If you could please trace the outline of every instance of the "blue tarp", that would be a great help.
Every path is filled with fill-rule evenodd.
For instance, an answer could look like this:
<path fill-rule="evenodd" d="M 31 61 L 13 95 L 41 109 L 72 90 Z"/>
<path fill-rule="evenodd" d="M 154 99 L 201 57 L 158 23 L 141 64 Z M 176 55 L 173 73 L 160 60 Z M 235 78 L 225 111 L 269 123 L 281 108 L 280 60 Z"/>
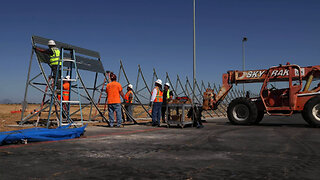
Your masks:
<path fill-rule="evenodd" d="M 79 128 L 69 128 L 70 125 L 62 127 L 60 127 L 55 129 L 39 128 L 34 128 L 19 130 L 14 131 L 0 132 L 0 145 L 14 143 L 25 140 L 29 142 L 46 141 L 54 141 L 59 140 L 70 139 L 79 137 L 84 133 L 84 129 L 85 129 L 87 125 L 84 126 Z"/>

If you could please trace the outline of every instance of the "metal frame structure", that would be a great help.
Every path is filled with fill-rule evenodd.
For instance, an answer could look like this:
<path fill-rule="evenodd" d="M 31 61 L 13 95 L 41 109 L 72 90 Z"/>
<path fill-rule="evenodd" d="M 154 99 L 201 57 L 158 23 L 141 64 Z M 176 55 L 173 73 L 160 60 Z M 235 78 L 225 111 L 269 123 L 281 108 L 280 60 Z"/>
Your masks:
<path fill-rule="evenodd" d="M 49 58 L 46 54 L 36 51 L 35 48 L 41 48 L 45 47 L 50 39 L 37 36 L 32 36 L 32 50 L 29 65 L 24 97 L 22 104 L 22 109 L 20 125 L 22 125 L 27 122 L 32 118 L 36 116 L 40 116 L 41 112 L 43 112 L 51 106 L 47 103 L 51 101 L 45 101 L 45 97 L 43 100 L 46 103 L 42 103 L 38 109 L 33 113 L 25 116 L 25 111 L 27 108 L 28 90 L 30 86 L 41 92 L 42 94 L 47 96 L 58 101 L 53 89 L 48 79 L 48 73 L 46 73 L 42 63 L 49 63 Z M 97 84 L 98 75 L 101 74 L 104 76 L 104 69 L 102 64 L 100 55 L 98 52 L 86 49 L 61 42 L 55 41 L 58 48 L 72 49 L 74 51 L 78 53 L 73 57 L 77 59 L 76 65 L 77 67 L 76 73 L 78 77 L 81 84 L 81 87 L 71 87 L 70 91 L 74 91 L 74 88 L 78 88 L 84 91 L 84 94 L 80 94 L 78 95 L 85 99 L 90 103 L 82 106 L 82 110 L 83 108 L 90 107 L 89 119 L 90 119 L 92 110 L 94 108 L 98 111 L 100 116 L 109 124 L 109 121 L 104 117 L 102 113 L 97 106 L 94 101 L 94 95 L 99 86 Z M 85 71 L 95 72 L 95 77 L 93 87 L 86 87 L 84 82 L 78 69 Z M 32 61 L 34 61 L 34 54 L 36 54 L 36 61 L 39 67 L 40 71 L 35 77 L 31 77 L 32 65 Z M 81 111 L 81 107 L 70 114 L 70 117 Z M 64 57 L 71 57 L 72 53 L 62 52 Z M 40 81 L 39 78 L 42 74 L 43 79 L 42 82 L 34 82 L 36 81 Z M 48 91 L 41 90 L 44 85 Z M 62 104 L 57 103 L 60 109 Z M 57 120 L 59 120 L 58 114 L 56 112 Z M 92 95 L 90 95 L 89 91 L 92 91 Z M 50 117 L 50 114 L 47 115 Z M 64 66 L 61 68 L 65 68 Z"/>
<path fill-rule="evenodd" d="M 146 104 L 142 103 L 142 102 L 139 97 L 140 96 L 141 98 L 142 95 L 138 93 L 136 93 L 140 91 L 138 91 L 132 90 L 134 97 L 133 105 L 138 105 L 142 107 L 144 111 L 147 115 L 147 116 L 151 118 L 152 117 L 150 113 L 149 112 L 150 106 L 149 106 Z M 121 59 L 120 62 L 120 66 L 118 80 L 120 83 L 121 79 L 121 75 L 122 73 L 125 79 L 126 85 L 122 87 L 125 87 L 130 84 L 132 84 L 129 80 L 124 68 L 122 61 Z M 140 74 L 143 78 L 144 80 L 144 77 L 142 73 L 142 71 L 138 71 L 138 75 Z M 138 85 L 139 80 L 137 77 L 137 83 Z M 147 88 L 147 87 L 148 86 L 144 87 Z M 145 107 L 148 106 L 148 108 Z M 137 89 L 137 86 L 136 87 Z"/>
<path fill-rule="evenodd" d="M 50 108 L 49 100 L 46 100 L 46 96 L 57 100 L 53 90 L 48 79 L 48 73 L 45 72 L 45 68 L 43 67 L 43 63 L 48 63 L 48 59 L 45 55 L 35 51 L 34 47 L 42 47 L 46 46 L 49 39 L 37 36 L 32 36 L 32 49 L 29 64 L 26 84 L 23 103 L 22 101 L 22 109 L 20 125 L 22 125 L 43 112 Z M 82 103 L 82 109 L 90 107 L 89 116 L 87 119 L 90 121 L 101 115 L 103 121 L 109 123 L 108 119 L 104 116 L 104 113 L 98 107 L 104 90 L 99 90 L 106 85 L 106 74 L 101 62 L 101 58 L 98 52 L 82 48 L 68 44 L 56 41 L 57 47 L 62 48 L 72 49 L 77 52 L 76 56 L 78 69 L 95 73 L 95 77 L 93 83 L 93 87 L 88 87 L 86 86 L 78 70 L 77 73 L 81 86 L 79 87 L 84 93 L 79 95 L 89 103 L 86 104 Z M 135 84 L 130 81 L 128 77 L 123 64 L 120 59 L 120 65 L 118 79 L 119 83 L 121 81 L 123 76 L 125 87 L 129 84 L 133 84 L 134 88 L 133 92 L 134 94 L 134 106 L 139 106 L 144 110 L 137 115 L 145 114 L 144 119 L 148 119 L 151 118 L 150 107 L 147 103 L 143 103 L 143 100 L 149 101 L 155 80 L 159 78 L 155 68 L 153 70 L 152 79 L 150 84 L 146 83 L 150 78 L 146 79 L 144 74 L 140 65 L 138 65 L 138 72 Z M 186 76 L 186 83 L 182 83 L 179 75 L 176 76 L 175 85 L 167 72 L 165 74 L 165 82 L 171 83 L 170 84 L 175 97 L 182 96 L 187 96 L 190 100 L 193 96 L 193 89 L 190 82 Z M 25 111 L 27 107 L 28 91 L 30 86 L 42 93 L 44 96 L 43 101 L 39 107 L 31 114 L 25 115 Z M 195 79 L 195 94 L 194 92 L 195 103 L 202 103 L 203 95 L 204 90 L 212 87 L 210 83 L 206 86 L 202 80 L 200 87 Z M 226 107 L 220 105 L 220 108 L 211 112 L 211 110 L 206 111 L 206 114 L 211 117 L 218 116 L 226 116 Z M 233 99 L 242 95 L 244 93 L 234 88 L 228 95 L 224 102 L 228 103 Z M 36 59 L 40 72 L 34 76 L 31 77 L 32 67 L 32 62 Z M 105 81 L 98 85 L 98 80 L 101 74 L 104 80 Z M 94 98 L 96 93 L 100 93 L 100 95 L 97 104 Z M 77 114 L 80 110 L 80 108 L 69 114 L 71 116 Z M 64 57 L 71 57 L 71 54 L 64 52 Z M 74 93 L 76 87 L 72 87 L 71 89 Z M 38 82 L 41 76 L 43 77 L 42 81 Z M 215 84 L 214 85 L 215 91 L 218 91 Z M 93 110 L 98 113 L 92 113 Z M 59 118 L 56 112 L 57 120 Z M 35 54 L 37 58 L 33 58 Z M 59 109 L 61 105 L 58 104 Z M 38 125 L 39 117 L 37 123 Z"/>
<path fill-rule="evenodd" d="M 134 85 L 129 79 L 125 70 L 124 64 L 120 59 L 120 66 L 118 76 L 118 81 L 122 84 L 124 88 L 129 84 L 132 84 L 134 86 L 133 91 L 134 95 L 133 104 L 135 107 L 139 106 L 144 110 L 136 114 L 135 119 L 147 119 L 151 118 L 150 107 L 147 102 L 146 104 L 141 101 L 146 100 L 148 103 L 151 97 L 151 92 L 154 86 L 155 80 L 159 78 L 156 69 L 153 68 L 152 76 L 147 76 L 150 78 L 146 78 L 140 65 L 138 65 L 138 71 L 136 79 L 136 83 Z M 181 96 L 187 96 L 190 100 L 193 96 L 193 91 L 192 86 L 187 76 L 184 84 L 178 74 L 176 77 L 175 85 L 170 77 L 168 72 L 165 72 L 165 77 L 163 83 L 167 82 L 171 85 L 170 89 L 174 92 L 174 97 Z M 195 84 L 195 103 L 202 104 L 203 98 L 203 92 L 208 88 L 212 87 L 210 83 L 206 86 L 202 80 L 200 86 L 196 79 Z M 226 116 L 226 112 L 227 108 L 226 106 L 222 106 L 215 110 L 205 110 L 206 115 L 205 116 L 210 118 L 217 117 Z M 234 88 L 231 93 L 227 95 L 226 99 L 221 104 L 226 104 L 232 100 L 238 97 L 242 96 L 243 92 L 235 88 Z M 217 88 L 216 84 L 212 84 L 216 92 L 218 92 L 218 88 Z M 145 114 L 144 118 L 139 118 L 143 113 Z M 148 85 L 148 79 L 151 79 L 151 83 Z"/>
<path fill-rule="evenodd" d="M 106 71 L 105 76 L 103 83 L 96 87 L 96 92 L 99 93 L 99 97 L 96 104 L 99 107 L 102 103 L 104 106 L 104 107 L 102 111 L 100 110 L 101 111 L 103 115 L 105 115 L 106 109 L 106 101 L 107 101 L 106 88 L 107 85 L 110 81 L 110 71 Z M 93 114 L 94 115 L 90 114 L 89 118 L 90 122 L 92 120 L 97 120 L 95 119 L 101 115 L 97 113 L 99 112 L 97 110 L 96 108 Z M 102 99 L 106 100 L 103 102 Z M 100 88 L 101 86 L 101 90 Z"/>

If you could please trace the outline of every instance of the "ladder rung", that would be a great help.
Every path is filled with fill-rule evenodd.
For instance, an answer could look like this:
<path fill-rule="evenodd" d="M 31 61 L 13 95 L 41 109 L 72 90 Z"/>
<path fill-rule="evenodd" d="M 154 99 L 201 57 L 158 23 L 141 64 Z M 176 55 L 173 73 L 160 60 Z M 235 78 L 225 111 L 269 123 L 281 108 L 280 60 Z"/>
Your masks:
<path fill-rule="evenodd" d="M 71 59 L 63 59 L 64 62 L 75 62 L 75 60 Z"/>
<path fill-rule="evenodd" d="M 79 125 L 77 126 L 84 125 L 80 122 L 74 122 L 70 124 L 73 125 Z M 69 125 L 69 123 L 63 123 L 60 125 L 64 126 Z"/>
<path fill-rule="evenodd" d="M 79 101 L 62 101 L 62 103 L 67 103 L 76 104 L 81 102 Z"/>
<path fill-rule="evenodd" d="M 63 79 L 63 81 L 77 81 L 77 79 Z"/>

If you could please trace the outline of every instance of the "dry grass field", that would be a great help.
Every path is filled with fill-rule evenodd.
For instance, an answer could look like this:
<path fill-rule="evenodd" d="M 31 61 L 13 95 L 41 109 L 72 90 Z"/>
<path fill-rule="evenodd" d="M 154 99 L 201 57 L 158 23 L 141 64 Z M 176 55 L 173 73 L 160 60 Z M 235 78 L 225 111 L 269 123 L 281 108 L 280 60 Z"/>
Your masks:
<path fill-rule="evenodd" d="M 21 129 L 20 127 L 7 127 L 8 125 L 17 124 L 16 121 L 19 121 L 21 118 L 21 114 L 19 113 L 11 113 L 11 111 L 18 111 L 21 109 L 21 105 L 19 104 L 0 104 L 0 132 L 4 131 L 8 131 L 12 130 Z"/>
<path fill-rule="evenodd" d="M 10 113 L 13 111 L 21 111 L 21 104 L 0 104 L 0 132 L 7 131 L 29 128 L 35 127 L 31 125 L 38 120 L 38 116 L 33 117 L 28 121 L 30 126 L 17 126 L 21 119 L 21 112 Z M 139 123 L 152 121 L 151 120 L 145 110 L 140 106 L 135 106 L 133 112 L 133 116 Z M 89 126 L 96 125 L 106 125 L 106 123 L 101 121 L 104 119 L 98 115 L 97 111 L 93 107 L 92 113 L 93 121 L 90 121 Z M 27 109 L 25 113 L 24 112 L 24 117 L 33 112 L 37 110 L 40 106 L 36 104 L 29 104 Z M 89 119 L 90 107 L 83 108 L 83 118 L 86 123 Z M 48 112 L 42 112 L 40 117 L 40 121 L 46 122 L 48 116 Z M 80 112 L 70 117 L 74 120 L 80 119 Z M 71 113 L 78 109 L 78 106 L 71 106 Z M 50 119 L 55 122 L 55 114 L 52 114 Z M 151 110 L 147 105 L 146 107 L 147 111 L 151 114 Z M 202 116 L 209 117 L 208 113 L 204 112 Z M 98 107 L 102 111 L 104 108 L 103 104 Z M 104 116 L 108 118 L 108 112 L 106 112 Z M 216 116 L 214 112 L 211 111 L 211 115 Z M 186 117 L 186 120 L 190 120 L 190 119 Z"/>
<path fill-rule="evenodd" d="M 20 111 L 21 109 L 21 104 L 0 104 L 0 132 L 7 131 L 29 128 L 34 127 L 32 126 L 20 126 L 22 127 L 15 126 L 21 119 L 21 112 L 18 112 L 12 113 L 12 111 Z M 151 120 L 152 119 L 148 118 L 147 113 L 139 106 L 138 106 L 134 108 L 134 117 L 140 119 L 137 121 L 142 122 L 146 122 Z M 35 104 L 29 104 L 27 109 L 24 115 L 25 116 L 29 114 L 39 108 L 39 105 Z M 102 117 L 98 115 L 94 119 L 93 123 L 89 123 L 89 125 L 96 125 L 107 124 L 103 122 L 102 121 Z M 86 122 L 89 119 L 90 107 L 87 107 L 83 109 L 83 117 Z M 40 119 L 46 120 L 48 113 L 44 111 L 41 115 Z M 74 115 L 73 114 L 72 119 L 80 119 L 80 113 L 78 113 Z M 36 121 L 38 118 L 38 116 L 33 117 L 28 121 L 32 122 Z M 94 115 L 98 114 L 94 108 L 93 107 L 92 113 L 92 117 L 94 117 Z M 71 112 L 73 112 L 79 108 L 77 107 L 71 107 Z M 103 111 L 104 107 L 102 104 L 99 108 Z M 51 118 L 53 121 L 56 115 L 52 115 Z M 106 112 L 104 116 L 108 117 L 108 112 Z"/>

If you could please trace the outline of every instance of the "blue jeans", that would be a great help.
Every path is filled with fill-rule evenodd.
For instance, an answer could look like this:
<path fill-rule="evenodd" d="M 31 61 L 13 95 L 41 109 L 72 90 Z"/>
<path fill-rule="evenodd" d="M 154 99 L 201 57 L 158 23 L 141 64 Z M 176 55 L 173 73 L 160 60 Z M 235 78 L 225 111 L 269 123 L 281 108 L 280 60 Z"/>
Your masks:
<path fill-rule="evenodd" d="M 114 121 L 114 111 L 116 112 L 117 124 L 117 126 L 120 126 L 122 121 L 121 106 L 121 104 L 117 103 L 115 104 L 108 104 L 108 108 L 109 116 L 110 125 L 112 128 Z"/>
<path fill-rule="evenodd" d="M 152 124 L 155 125 L 160 125 L 160 121 L 161 113 L 162 102 L 155 102 L 153 103 L 152 112 Z"/>
<path fill-rule="evenodd" d="M 126 120 L 131 122 L 132 121 L 133 121 L 131 117 L 133 116 L 133 110 L 132 109 L 133 105 L 131 104 L 123 106 L 125 107 L 125 108 L 128 112 L 130 116 L 127 115 L 126 118 Z"/>

